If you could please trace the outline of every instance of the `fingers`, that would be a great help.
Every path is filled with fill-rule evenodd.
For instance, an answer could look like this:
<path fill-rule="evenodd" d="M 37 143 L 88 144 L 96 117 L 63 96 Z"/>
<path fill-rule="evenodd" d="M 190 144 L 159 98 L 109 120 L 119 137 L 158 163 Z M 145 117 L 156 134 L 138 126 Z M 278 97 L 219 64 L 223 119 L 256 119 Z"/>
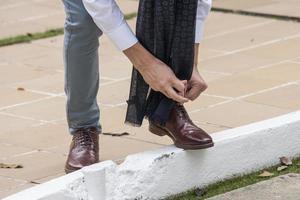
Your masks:
<path fill-rule="evenodd" d="M 173 88 L 169 88 L 164 94 L 168 97 L 172 99 L 177 102 L 181 103 L 185 103 L 189 101 L 189 99 L 188 99 L 183 96 L 182 96 L 176 92 Z"/>
<path fill-rule="evenodd" d="M 185 80 L 180 80 L 175 77 L 174 78 L 172 82 L 172 85 L 177 91 L 181 96 L 185 96 L 186 87 L 187 85 L 187 81 Z"/>
<path fill-rule="evenodd" d="M 193 101 L 194 100 L 203 92 L 206 90 L 207 86 L 206 84 L 198 84 L 196 85 L 192 85 L 190 89 L 187 91 L 186 96 L 188 99 Z"/>
<path fill-rule="evenodd" d="M 195 88 L 191 88 L 186 94 L 186 98 L 187 98 L 193 101 L 194 100 L 199 96 L 201 92 L 196 88 L 194 87 Z"/>

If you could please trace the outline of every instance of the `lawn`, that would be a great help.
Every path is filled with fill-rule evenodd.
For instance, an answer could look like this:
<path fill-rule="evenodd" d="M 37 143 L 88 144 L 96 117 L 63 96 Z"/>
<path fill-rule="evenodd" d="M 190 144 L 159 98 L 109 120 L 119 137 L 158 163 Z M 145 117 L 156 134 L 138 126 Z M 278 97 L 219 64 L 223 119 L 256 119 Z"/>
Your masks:
<path fill-rule="evenodd" d="M 179 194 L 178 195 L 169 197 L 163 200 L 201 200 L 206 199 L 213 196 L 227 192 L 256 183 L 262 181 L 267 180 L 271 178 L 289 173 L 300 173 L 300 158 L 298 158 L 293 160 L 293 164 L 289 166 L 285 169 L 281 171 L 276 170 L 279 167 L 283 165 L 278 165 L 262 170 L 248 174 L 242 176 L 234 177 L 230 179 L 210 185 L 203 189 L 197 188 L 194 189 L 185 193 Z M 264 170 L 273 174 L 272 176 L 263 177 L 259 176 Z"/>

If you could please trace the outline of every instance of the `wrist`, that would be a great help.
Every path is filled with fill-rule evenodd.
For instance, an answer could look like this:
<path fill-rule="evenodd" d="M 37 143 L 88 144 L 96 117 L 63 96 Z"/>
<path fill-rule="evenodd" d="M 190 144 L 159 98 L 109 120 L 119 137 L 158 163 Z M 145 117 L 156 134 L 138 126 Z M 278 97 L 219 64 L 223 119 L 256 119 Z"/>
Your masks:
<path fill-rule="evenodd" d="M 152 54 L 145 49 L 140 43 L 136 43 L 136 44 L 129 48 L 123 51 L 124 53 L 128 58 L 137 70 L 140 72 L 147 69 L 147 68 L 151 62 L 154 62 L 155 58 Z"/>

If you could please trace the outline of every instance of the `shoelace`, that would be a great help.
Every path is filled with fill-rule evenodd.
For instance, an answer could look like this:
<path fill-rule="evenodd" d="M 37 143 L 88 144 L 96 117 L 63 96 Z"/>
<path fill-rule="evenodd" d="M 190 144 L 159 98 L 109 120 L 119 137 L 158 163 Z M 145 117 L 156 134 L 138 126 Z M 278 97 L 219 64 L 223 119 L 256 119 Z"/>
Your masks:
<path fill-rule="evenodd" d="M 93 140 L 90 134 L 95 134 L 89 129 L 82 129 L 84 130 L 80 130 L 77 137 L 77 140 L 76 140 L 80 146 L 87 147 L 92 145 L 93 144 Z"/>
<path fill-rule="evenodd" d="M 178 104 L 177 106 L 178 110 L 179 118 L 183 120 L 189 121 L 190 118 L 189 117 L 184 107 L 182 106 L 184 105 Z"/>

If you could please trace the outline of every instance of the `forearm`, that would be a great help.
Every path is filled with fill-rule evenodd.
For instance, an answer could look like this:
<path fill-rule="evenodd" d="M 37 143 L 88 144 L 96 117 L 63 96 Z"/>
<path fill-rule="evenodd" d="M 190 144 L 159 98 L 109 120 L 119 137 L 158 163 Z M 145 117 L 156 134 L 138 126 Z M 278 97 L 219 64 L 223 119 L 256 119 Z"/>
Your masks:
<path fill-rule="evenodd" d="M 128 58 L 134 66 L 139 72 L 142 72 L 146 67 L 151 65 L 151 64 L 157 60 L 152 54 L 143 47 L 140 43 L 136 43 L 131 47 L 123 51 L 123 52 Z"/>

